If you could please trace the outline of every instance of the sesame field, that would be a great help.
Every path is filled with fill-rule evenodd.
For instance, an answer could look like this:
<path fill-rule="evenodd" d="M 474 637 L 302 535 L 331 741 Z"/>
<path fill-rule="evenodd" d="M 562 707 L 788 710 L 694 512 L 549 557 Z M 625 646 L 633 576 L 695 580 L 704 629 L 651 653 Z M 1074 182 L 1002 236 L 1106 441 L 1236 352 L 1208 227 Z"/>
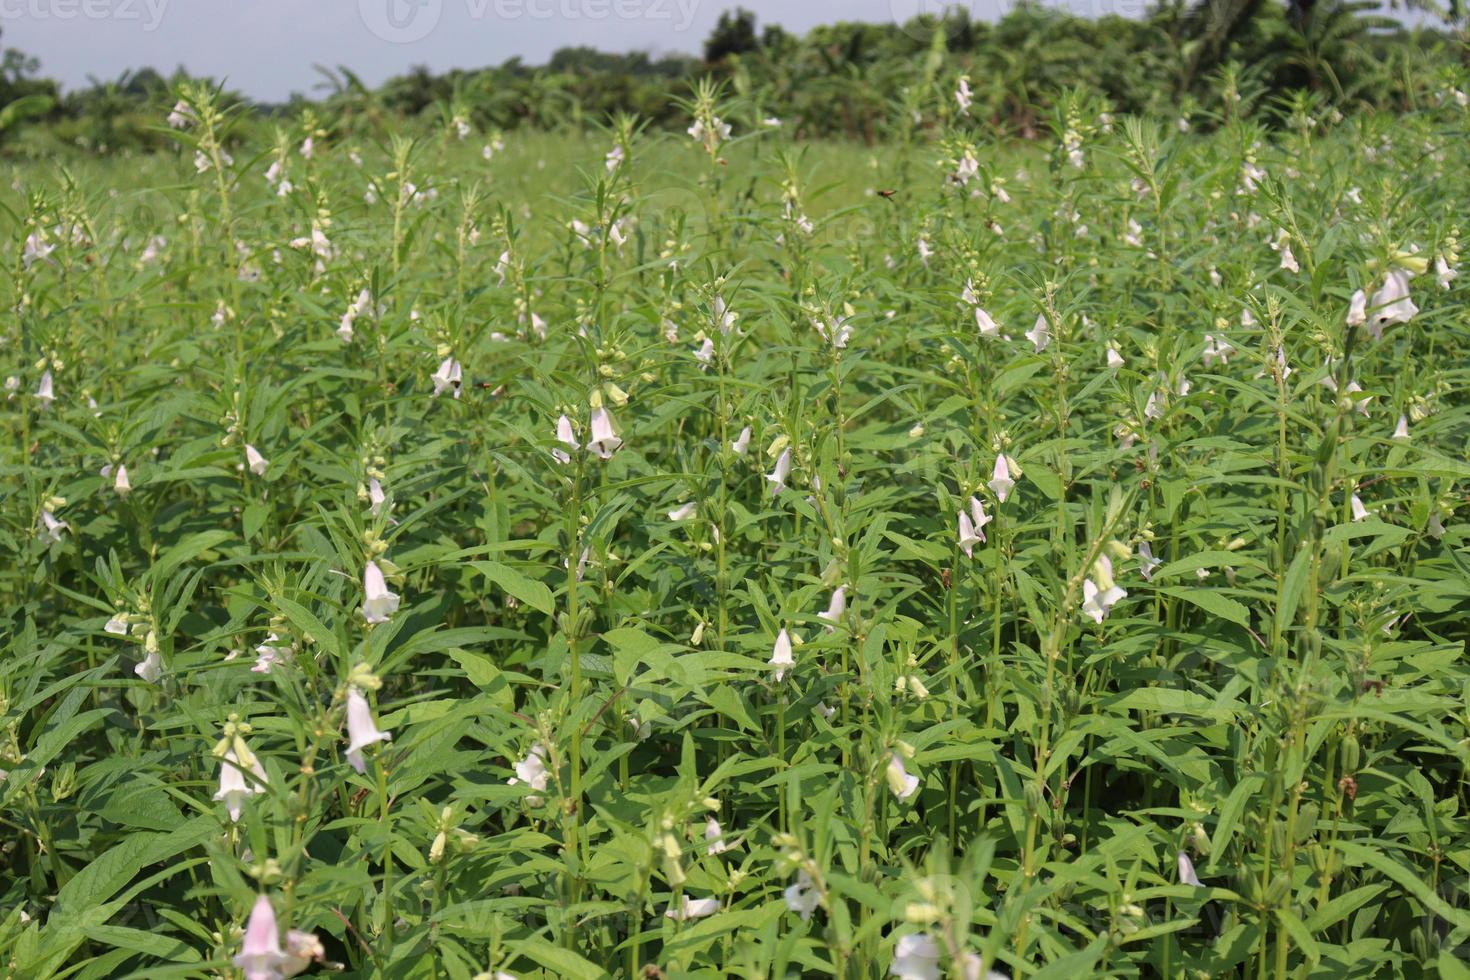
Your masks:
<path fill-rule="evenodd" d="M 878 144 L 804 141 L 733 92 L 702 85 L 687 101 L 688 131 L 646 129 L 625 115 L 584 133 L 489 132 L 459 117 L 374 140 L 295 118 L 249 128 L 207 88 L 192 86 L 157 118 L 171 151 L 0 164 L 0 379 L 0 977 L 11 978 L 873 978 L 1470 978 L 1470 268 L 1470 114 L 1453 92 L 1403 115 L 1339 114 L 1303 99 L 1265 120 L 1117 117 L 1081 94 L 1062 97 L 1033 140 L 996 142 L 956 114 Z"/>

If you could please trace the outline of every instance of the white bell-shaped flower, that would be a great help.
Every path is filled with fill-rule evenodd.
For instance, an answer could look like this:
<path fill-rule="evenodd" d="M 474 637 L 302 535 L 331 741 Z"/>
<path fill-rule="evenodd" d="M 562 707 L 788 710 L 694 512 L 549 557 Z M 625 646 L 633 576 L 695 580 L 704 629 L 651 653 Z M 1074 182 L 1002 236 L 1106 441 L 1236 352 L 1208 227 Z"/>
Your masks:
<path fill-rule="evenodd" d="M 679 907 L 671 906 L 664 912 L 667 918 L 677 921 L 689 921 L 709 916 L 718 912 L 720 908 L 720 901 L 715 898 L 692 899 L 687 895 L 682 895 Z"/>
<path fill-rule="evenodd" d="M 793 655 L 792 641 L 787 630 L 783 628 L 779 633 L 773 647 L 773 653 L 767 664 L 774 668 L 774 678 L 778 683 L 784 680 L 789 668 L 794 667 L 795 663 Z"/>
<path fill-rule="evenodd" d="M 1045 314 L 1039 314 L 1033 326 L 1025 335 L 1033 345 L 1036 352 L 1041 352 L 1046 349 L 1050 342 L 1049 326 Z"/>
<path fill-rule="evenodd" d="M 362 693 L 355 687 L 350 687 L 347 694 L 346 715 L 349 744 L 345 755 L 348 761 L 359 774 L 364 773 L 366 768 L 362 750 L 368 746 L 381 741 L 391 741 L 391 733 L 377 729 L 369 703 Z"/>
<path fill-rule="evenodd" d="M 386 622 L 399 607 L 400 599 L 398 595 L 388 590 L 384 576 L 376 562 L 371 560 L 366 563 L 364 573 L 364 602 L 360 613 L 369 624 L 378 624 Z"/>
<path fill-rule="evenodd" d="M 738 455 L 745 455 L 748 450 L 752 433 L 751 426 L 745 426 L 741 431 L 739 435 L 731 444 L 731 450 Z"/>
<path fill-rule="evenodd" d="M 833 630 L 836 624 L 840 622 L 845 613 L 847 604 L 846 597 L 846 586 L 843 585 L 834 590 L 831 596 L 828 608 L 823 612 L 818 614 L 818 618 L 822 619 L 833 625 L 828 627 L 829 632 Z"/>
<path fill-rule="evenodd" d="M 258 758 L 251 752 L 243 763 L 237 758 L 235 748 L 228 748 L 220 761 L 219 787 L 212 799 L 224 803 L 231 822 L 239 822 L 244 800 L 251 796 L 264 792 L 267 776 Z M 248 769 L 253 779 L 249 778 L 244 771 Z"/>
<path fill-rule="evenodd" d="M 605 407 L 600 406 L 591 411 L 590 430 L 591 437 L 586 448 L 604 460 L 610 459 L 614 453 L 624 443 L 615 433 L 612 417 Z"/>
<path fill-rule="evenodd" d="M 1200 888 L 1205 887 L 1198 877 L 1192 861 L 1186 852 L 1180 851 L 1177 856 L 1177 868 L 1179 883 Z"/>
<path fill-rule="evenodd" d="M 1373 296 L 1369 305 L 1372 311 L 1369 325 L 1376 339 L 1381 339 L 1382 328 L 1389 325 L 1408 322 L 1420 311 L 1411 299 L 1409 289 L 1410 272 L 1403 269 L 1393 269 L 1388 272 L 1383 285 Z"/>
<path fill-rule="evenodd" d="M 992 478 L 987 484 L 999 502 L 1005 503 L 1016 482 L 1012 479 L 1010 462 L 1007 456 L 1001 454 L 997 456 L 994 466 Z"/>
<path fill-rule="evenodd" d="M 771 496 L 776 497 L 786 486 L 786 482 L 790 475 L 792 464 L 791 449 L 785 448 L 778 458 L 772 472 L 764 477 L 771 485 Z"/>
<path fill-rule="evenodd" d="M 921 782 L 919 776 L 908 773 L 904 766 L 902 758 L 897 752 L 890 752 L 889 760 L 885 772 L 886 777 L 890 790 L 898 800 L 905 801 L 909 799 L 917 792 Z"/>
<path fill-rule="evenodd" d="M 898 980 L 941 980 L 940 964 L 942 955 L 940 945 L 929 935 L 921 933 L 901 936 L 895 945 L 893 961 L 888 974 Z"/>
<path fill-rule="evenodd" d="M 261 894 L 257 899 L 247 923 L 240 951 L 233 959 L 235 966 L 243 971 L 245 980 L 282 980 L 286 977 L 289 958 L 282 950 L 275 913 L 267 896 Z"/>
<path fill-rule="evenodd" d="M 798 871 L 797 881 L 783 890 L 783 895 L 787 909 L 798 913 L 804 921 L 808 921 L 820 903 L 820 895 L 806 871 Z"/>
<path fill-rule="evenodd" d="M 509 786 L 524 785 L 535 792 L 526 797 L 526 803 L 532 807 L 540 807 L 544 801 L 539 794 L 545 792 L 549 784 L 551 774 L 546 765 L 546 750 L 539 742 L 531 746 L 526 757 L 513 765 L 516 775 L 507 780 Z"/>
<path fill-rule="evenodd" d="M 456 399 L 460 397 L 462 388 L 462 365 L 451 356 L 445 358 L 431 378 L 434 389 L 432 397 L 438 397 L 448 389 Z"/>
<path fill-rule="evenodd" d="M 1126 592 L 1113 581 L 1111 561 L 1105 553 L 1098 556 L 1088 577 L 1084 580 L 1083 587 L 1084 598 L 1083 612 L 1100 624 L 1116 602 L 1128 596 Z"/>

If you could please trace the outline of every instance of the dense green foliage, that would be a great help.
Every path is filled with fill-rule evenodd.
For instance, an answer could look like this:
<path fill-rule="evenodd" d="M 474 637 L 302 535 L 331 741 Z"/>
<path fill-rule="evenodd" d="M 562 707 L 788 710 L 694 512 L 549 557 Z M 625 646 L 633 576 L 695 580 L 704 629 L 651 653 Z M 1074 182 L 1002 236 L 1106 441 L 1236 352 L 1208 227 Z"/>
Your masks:
<path fill-rule="evenodd" d="M 357 141 L 312 124 L 262 144 L 215 93 L 191 89 L 173 114 L 175 151 L 64 166 L 9 164 L 0 364 L 0 770 L 0 972 L 9 977 L 240 976 L 231 958 L 352 977 L 844 976 L 1179 977 L 1464 977 L 1467 942 L 1470 536 L 1470 286 L 1457 269 L 1470 190 L 1470 115 L 1452 87 L 1415 113 L 1336 116 L 1304 94 L 1266 131 L 1226 98 L 1214 133 L 1110 115 L 1086 92 L 1062 95 L 1031 146 L 995 146 L 986 123 L 958 114 L 957 74 L 936 74 L 920 109 L 941 128 L 873 149 L 792 143 L 788 124 L 748 127 L 766 108 L 702 85 L 674 134 L 620 116 L 602 137 L 486 132 L 442 104 L 443 129 L 421 140 Z"/>
<path fill-rule="evenodd" d="M 975 20 L 963 6 L 897 23 L 841 23 L 818 27 L 801 38 L 740 11 L 725 14 L 703 48 L 703 58 L 562 48 L 542 67 L 513 59 L 501 65 L 436 74 L 424 66 L 372 88 L 347 67 L 321 68 L 322 84 L 282 106 L 256 106 L 253 127 L 268 131 L 272 118 L 296 118 L 309 107 L 320 124 L 345 139 L 382 140 L 406 124 L 437 124 L 446 106 L 482 130 L 587 128 L 618 112 L 635 114 L 654 126 L 681 130 L 688 124 L 676 102 L 705 74 L 730 82 L 756 120 L 775 114 L 801 139 L 841 138 L 871 142 L 944 127 L 949 117 L 938 89 L 958 74 L 969 74 L 976 93 L 972 116 L 996 133 L 1034 137 L 1061 92 L 1081 89 L 1107 100 L 1116 112 L 1180 116 L 1203 128 L 1218 124 L 1231 91 L 1242 99 L 1229 110 L 1250 115 L 1294 91 L 1307 91 L 1341 110 L 1420 110 L 1467 62 L 1467 24 L 1457 6 L 1405 27 L 1368 0 L 1306 0 L 1286 5 L 1258 0 L 1140 5 L 1136 16 L 1084 17 L 1031 2 L 1019 2 L 994 24 Z M 7 147 L 11 154 L 51 157 L 60 143 L 98 153 L 166 148 L 168 141 L 157 125 L 156 109 L 186 78 L 144 69 L 63 95 L 22 54 L 10 50 L 0 71 L 0 105 L 28 92 L 50 96 L 52 109 Z"/>

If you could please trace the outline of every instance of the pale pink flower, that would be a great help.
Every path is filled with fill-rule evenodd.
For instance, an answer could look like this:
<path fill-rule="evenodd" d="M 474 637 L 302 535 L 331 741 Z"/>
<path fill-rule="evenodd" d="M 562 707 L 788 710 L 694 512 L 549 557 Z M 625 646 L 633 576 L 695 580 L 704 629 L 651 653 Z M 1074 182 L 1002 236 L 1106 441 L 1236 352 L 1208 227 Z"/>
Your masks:
<path fill-rule="evenodd" d="M 1192 861 L 1185 852 L 1179 851 L 1177 858 L 1179 883 L 1200 888 L 1206 887 L 1198 878 Z"/>
<path fill-rule="evenodd" d="M 366 699 L 356 687 L 350 687 L 347 694 L 346 715 L 349 743 L 346 755 L 348 761 L 358 773 L 365 773 L 365 761 L 362 755 L 362 749 L 377 742 L 391 740 L 391 733 L 377 729 L 372 714 L 371 708 Z"/>
<path fill-rule="evenodd" d="M 1009 458 L 1002 454 L 997 456 L 994 466 L 992 478 L 987 485 L 996 496 L 999 502 L 1004 503 L 1015 486 L 1015 482 L 1011 475 Z"/>
<path fill-rule="evenodd" d="M 778 496 L 781 490 L 785 488 L 786 481 L 789 477 L 792 465 L 791 449 L 787 448 L 783 450 L 777 460 L 773 472 L 764 477 L 771 485 L 771 493 L 773 497 Z"/>
<path fill-rule="evenodd" d="M 212 798 L 217 802 L 224 802 L 231 822 L 238 822 L 242 812 L 244 799 L 263 792 L 268 778 L 258 759 L 252 752 L 243 767 L 232 746 L 225 752 L 220 763 L 219 788 Z M 247 778 L 244 769 L 249 770 L 254 779 Z"/>
<path fill-rule="evenodd" d="M 556 440 L 568 448 L 564 449 L 556 448 L 551 450 L 551 454 L 557 462 L 564 465 L 570 462 L 570 452 L 578 451 L 580 447 L 574 432 L 569 418 L 564 414 L 559 417 L 556 428 Z"/>
<path fill-rule="evenodd" d="M 287 974 L 288 958 L 282 950 L 275 913 L 268 897 L 262 894 L 258 897 L 247 923 L 241 950 L 234 958 L 234 964 L 243 971 L 245 980 L 282 980 Z"/>

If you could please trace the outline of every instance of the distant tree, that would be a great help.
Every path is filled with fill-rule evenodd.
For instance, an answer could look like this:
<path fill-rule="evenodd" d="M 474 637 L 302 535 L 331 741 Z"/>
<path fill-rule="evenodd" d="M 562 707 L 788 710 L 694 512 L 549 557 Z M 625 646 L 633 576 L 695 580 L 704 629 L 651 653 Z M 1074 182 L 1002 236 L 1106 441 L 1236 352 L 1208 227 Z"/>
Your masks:
<path fill-rule="evenodd" d="M 146 100 L 155 98 L 168 89 L 168 83 L 158 71 L 150 67 L 144 67 L 119 79 L 119 83 L 124 94 L 132 97 Z"/>
<path fill-rule="evenodd" d="M 48 112 L 60 97 L 57 84 L 53 81 L 36 77 L 40 66 L 38 60 L 14 48 L 6 48 L 0 55 L 0 106 L 17 103 L 25 107 L 25 115 L 33 116 Z M 11 115 L 16 116 L 20 108 Z"/>
<path fill-rule="evenodd" d="M 0 76 L 6 84 L 15 85 L 21 83 L 34 74 L 39 70 L 39 60 L 27 55 L 15 48 L 6 48 L 0 59 Z"/>
<path fill-rule="evenodd" d="M 705 43 L 704 51 L 705 61 L 712 64 L 722 62 L 732 55 L 742 55 L 760 50 L 756 32 L 756 16 L 743 8 L 737 8 L 733 11 L 723 12 L 714 30 Z"/>
<path fill-rule="evenodd" d="M 762 30 L 760 45 L 768 55 L 773 58 L 785 57 L 794 51 L 798 44 L 798 40 L 781 26 L 777 24 L 769 24 Z"/>
<path fill-rule="evenodd" d="M 961 5 L 946 9 L 943 21 L 947 38 L 947 47 L 950 52 L 967 52 L 972 50 L 978 45 L 983 27 L 972 19 L 969 9 Z"/>

